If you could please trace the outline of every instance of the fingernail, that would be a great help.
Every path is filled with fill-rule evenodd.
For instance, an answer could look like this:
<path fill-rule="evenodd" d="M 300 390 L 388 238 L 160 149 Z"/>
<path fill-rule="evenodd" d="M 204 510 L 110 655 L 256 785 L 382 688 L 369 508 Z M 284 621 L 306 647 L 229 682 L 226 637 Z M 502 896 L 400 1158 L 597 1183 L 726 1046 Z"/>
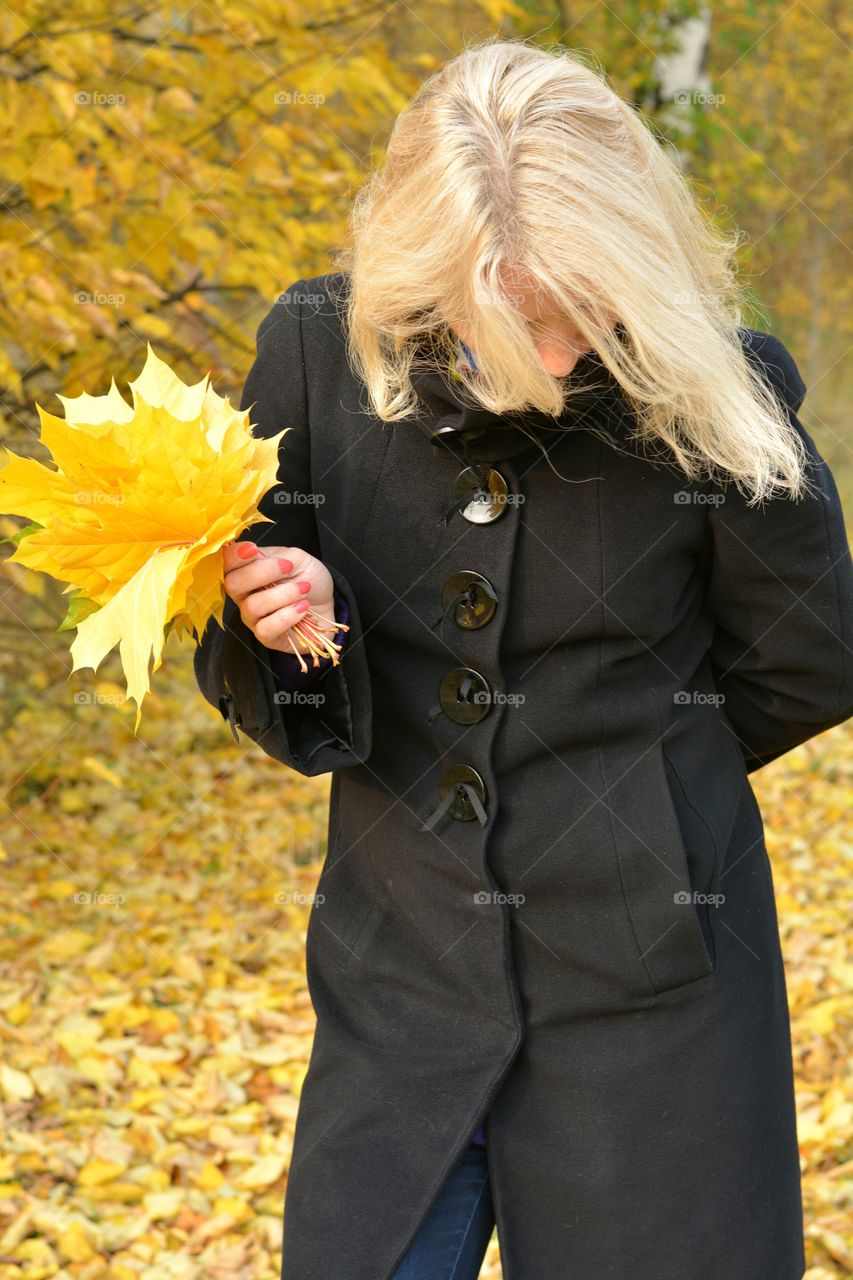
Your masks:
<path fill-rule="evenodd" d="M 310 606 L 310 602 L 307 600 L 303 600 L 298 602 L 294 606 L 294 608 L 297 613 L 302 613 L 306 611 Z"/>
<path fill-rule="evenodd" d="M 298 588 L 301 592 L 306 593 L 310 591 L 311 587 L 310 581 L 304 580 L 299 580 L 297 583 Z"/>
<path fill-rule="evenodd" d="M 292 571 L 294 563 L 287 559 L 280 558 L 278 561 L 279 568 L 286 573 Z"/>
<path fill-rule="evenodd" d="M 245 542 L 240 544 L 237 550 L 237 554 L 240 558 L 247 559 L 251 558 L 256 554 L 257 550 L 256 544 L 248 542 Z"/>

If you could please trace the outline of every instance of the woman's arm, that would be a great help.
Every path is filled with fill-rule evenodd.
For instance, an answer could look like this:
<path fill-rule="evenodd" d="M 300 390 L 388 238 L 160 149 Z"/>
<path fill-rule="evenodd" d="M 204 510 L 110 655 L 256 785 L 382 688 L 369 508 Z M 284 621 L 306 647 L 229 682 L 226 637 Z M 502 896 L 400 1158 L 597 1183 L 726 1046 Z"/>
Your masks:
<path fill-rule="evenodd" d="M 751 333 L 749 357 L 760 361 L 766 376 L 787 407 L 790 420 L 810 455 L 807 472 L 814 491 L 799 501 L 779 497 L 751 509 L 733 484 L 721 491 L 719 504 L 709 506 L 709 606 L 716 623 L 710 654 L 717 690 L 724 698 L 722 709 L 737 737 L 749 773 L 756 770 L 801 743 L 853 715 L 853 570 L 841 503 L 832 474 L 796 415 L 807 390 L 792 355 L 776 337 Z"/>
<path fill-rule="evenodd" d="M 308 777 L 359 764 L 369 756 L 372 737 L 372 706 L 370 681 L 358 608 L 349 584 L 335 566 L 325 562 L 338 596 L 347 602 L 349 632 L 337 665 L 315 674 L 323 699 L 281 700 L 275 670 L 281 670 L 280 655 L 263 645 L 241 619 L 239 607 L 229 595 L 225 600 L 222 628 L 211 618 L 193 655 L 195 675 L 203 696 L 226 718 L 239 742 L 238 727 L 272 757 Z M 269 438 L 289 426 L 280 446 L 279 483 L 262 498 L 258 509 L 274 523 L 259 523 L 244 531 L 237 541 L 251 541 L 260 546 L 293 546 L 321 559 L 314 496 L 311 491 L 310 441 L 299 299 L 306 286 L 298 280 L 283 294 L 260 323 L 256 336 L 257 356 L 244 385 L 240 410 L 250 408 L 254 434 Z"/>

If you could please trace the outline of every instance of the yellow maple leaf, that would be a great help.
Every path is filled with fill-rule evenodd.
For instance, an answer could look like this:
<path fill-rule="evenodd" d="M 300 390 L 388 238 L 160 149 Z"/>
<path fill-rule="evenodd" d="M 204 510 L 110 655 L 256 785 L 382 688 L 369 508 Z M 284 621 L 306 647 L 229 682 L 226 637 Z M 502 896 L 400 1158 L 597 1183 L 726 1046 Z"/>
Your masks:
<path fill-rule="evenodd" d="M 19 1101 L 32 1098 L 35 1091 L 30 1076 L 4 1063 L 0 1065 L 0 1092 L 10 1101 Z"/>
<path fill-rule="evenodd" d="M 90 1160 L 79 1170 L 77 1180 L 79 1187 L 90 1187 L 112 1181 L 125 1171 L 127 1165 L 103 1159 L 95 1158 Z"/>
<path fill-rule="evenodd" d="M 68 614 L 78 633 L 71 646 L 74 671 L 87 666 L 95 670 L 117 644 L 130 698 L 137 704 L 134 733 L 138 732 L 142 701 L 150 689 L 149 672 L 160 668 L 166 628 L 200 637 L 211 616 L 221 623 L 225 597 L 221 549 L 252 524 L 271 521 L 257 505 L 277 480 L 279 443 L 289 428 L 266 440 L 251 433 L 250 410 L 239 411 L 209 386 L 209 377 L 188 386 L 154 352 L 149 342 L 141 376 L 130 382 L 134 405 L 127 404 L 113 380 L 107 395 L 58 396 L 67 414 L 63 420 L 38 407 L 42 443 L 49 449 L 54 468 L 4 450 L 7 464 L 0 469 L 0 505 L 4 513 L 27 517 L 35 527 L 24 531 L 9 562 L 48 574 L 79 595 Z"/>

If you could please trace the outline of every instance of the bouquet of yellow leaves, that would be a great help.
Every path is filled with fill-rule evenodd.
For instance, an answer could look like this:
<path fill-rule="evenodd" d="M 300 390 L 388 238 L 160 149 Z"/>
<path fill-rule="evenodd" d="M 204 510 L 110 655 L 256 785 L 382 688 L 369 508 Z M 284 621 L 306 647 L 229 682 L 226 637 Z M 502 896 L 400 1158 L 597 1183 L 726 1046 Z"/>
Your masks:
<path fill-rule="evenodd" d="M 62 397 L 66 419 L 57 418 L 36 405 L 41 421 L 41 441 L 50 451 L 56 469 L 9 452 L 0 473 L 0 512 L 26 517 L 31 523 L 14 537 L 16 550 L 9 560 L 68 583 L 63 594 L 75 593 L 60 631 L 76 627 L 72 671 L 89 665 L 96 671 L 106 654 L 118 643 L 129 698 L 137 703 L 134 733 L 138 732 L 142 702 L 149 689 L 149 660 L 159 669 L 167 630 L 200 635 L 211 616 L 221 624 L 225 600 L 222 548 L 252 524 L 269 520 L 256 505 L 277 480 L 278 447 L 288 428 L 268 439 L 252 435 L 249 410 L 239 411 L 210 387 L 209 376 L 189 387 L 154 353 L 149 342 L 144 369 L 131 385 L 133 407 L 121 396 L 113 378 L 108 395 Z M 297 625 L 291 629 L 304 642 Z"/>

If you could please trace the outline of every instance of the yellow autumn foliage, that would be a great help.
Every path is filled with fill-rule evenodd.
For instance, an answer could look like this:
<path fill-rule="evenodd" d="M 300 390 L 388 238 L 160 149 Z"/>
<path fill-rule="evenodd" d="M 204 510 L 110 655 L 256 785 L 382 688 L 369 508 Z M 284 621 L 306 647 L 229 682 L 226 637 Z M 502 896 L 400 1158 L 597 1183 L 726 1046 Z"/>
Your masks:
<path fill-rule="evenodd" d="M 64 421 L 39 407 L 42 443 L 50 450 L 55 469 L 5 450 L 6 464 L 0 471 L 0 506 L 4 513 L 22 515 L 39 526 L 23 535 L 9 561 L 47 574 L 76 590 L 90 611 L 73 619 L 78 633 L 71 647 L 74 669 L 98 666 L 117 643 L 130 697 L 137 703 L 136 731 L 149 685 L 149 662 L 160 668 L 167 624 L 178 634 L 201 634 L 210 616 L 221 622 L 225 600 L 221 548 L 252 524 L 267 521 L 257 504 L 277 479 L 278 447 L 288 428 L 267 439 L 252 435 L 249 410 L 237 410 L 209 386 L 209 376 L 189 387 L 155 354 L 149 342 L 142 374 L 130 383 L 134 405 L 127 405 L 113 380 L 106 396 L 59 397 L 67 411 Z"/>

